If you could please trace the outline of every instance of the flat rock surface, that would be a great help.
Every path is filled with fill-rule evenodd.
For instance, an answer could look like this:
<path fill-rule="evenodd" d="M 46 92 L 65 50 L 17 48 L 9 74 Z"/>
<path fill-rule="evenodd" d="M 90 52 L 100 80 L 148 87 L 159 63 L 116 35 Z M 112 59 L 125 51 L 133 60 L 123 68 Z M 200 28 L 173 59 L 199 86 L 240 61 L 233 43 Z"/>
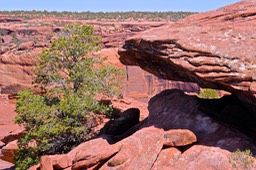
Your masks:
<path fill-rule="evenodd" d="M 12 131 L 14 131 L 20 128 L 18 125 L 14 124 L 14 119 L 17 113 L 15 111 L 15 104 L 10 102 L 7 96 L 0 94 L 0 140 L 5 136 L 9 134 Z M 2 96 L 2 100 L 1 98 Z M 4 96 L 6 97 L 3 97 Z"/>
<path fill-rule="evenodd" d="M 0 169 L 3 170 L 15 170 L 14 165 L 14 164 L 4 161 L 0 159 Z"/>

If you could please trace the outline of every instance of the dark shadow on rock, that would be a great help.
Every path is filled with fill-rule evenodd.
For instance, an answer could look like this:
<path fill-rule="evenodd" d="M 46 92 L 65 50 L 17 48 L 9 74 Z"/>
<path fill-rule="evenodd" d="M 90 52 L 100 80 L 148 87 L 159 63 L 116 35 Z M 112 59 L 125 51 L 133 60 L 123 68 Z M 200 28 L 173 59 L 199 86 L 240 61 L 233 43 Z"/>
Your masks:
<path fill-rule="evenodd" d="M 140 111 L 138 108 L 131 108 L 129 109 L 128 109 L 121 114 L 121 117 L 117 118 L 118 119 L 111 120 L 105 124 L 105 126 L 101 129 L 99 134 L 101 135 L 103 134 L 115 136 L 121 135 L 137 124 L 139 123 Z"/>
<path fill-rule="evenodd" d="M 254 139 L 256 139 L 256 118 L 253 113 L 245 107 L 241 101 L 234 95 L 228 95 L 230 96 L 225 96 L 220 99 L 199 99 L 199 110 L 213 118 L 228 125 L 230 125 L 237 129 L 238 129 Z"/>
<path fill-rule="evenodd" d="M 217 167 L 215 160 L 219 161 L 225 158 L 222 162 L 223 167 L 227 163 L 229 151 L 233 152 L 238 149 L 242 151 L 249 149 L 255 156 L 256 152 L 256 144 L 254 140 L 238 130 L 203 113 L 200 109 L 202 100 L 195 96 L 185 95 L 181 90 L 166 90 L 155 96 L 149 102 L 149 116 L 141 122 L 139 122 L 139 109 L 134 108 L 126 110 L 119 119 L 109 121 L 101 131 L 101 135 L 93 139 L 81 144 L 65 155 L 54 157 L 49 156 L 44 160 L 50 159 L 52 164 L 51 167 L 62 164 L 65 158 L 67 163 L 63 168 L 71 167 L 74 169 L 90 168 L 91 169 L 151 169 L 159 158 L 159 154 L 167 153 L 166 150 L 173 149 L 176 153 L 181 154 L 179 160 L 175 159 L 179 164 L 178 167 L 184 166 L 183 158 L 185 161 L 186 165 L 191 162 L 199 160 L 209 162 Z M 185 141 L 185 135 L 182 137 L 182 130 L 176 130 L 176 135 L 169 130 L 175 129 L 189 129 L 194 137 L 191 141 L 188 135 L 187 141 Z M 180 138 L 182 142 L 180 145 L 176 145 Z M 47 165 L 47 162 L 41 161 L 41 164 Z M 213 154 L 216 159 L 211 159 Z"/>
<path fill-rule="evenodd" d="M 255 139 L 246 135 L 241 130 L 245 131 L 252 130 L 255 125 L 256 119 L 239 103 L 238 99 L 235 100 L 233 96 L 215 100 L 206 100 L 200 99 L 196 96 L 190 96 L 185 94 L 181 91 L 176 89 L 172 90 L 166 90 L 162 92 L 150 99 L 148 108 L 150 113 L 149 116 L 142 124 L 139 128 L 141 129 L 147 127 L 154 126 L 165 130 L 166 131 L 172 129 L 187 129 L 192 131 L 197 136 L 198 142 L 201 145 L 218 147 L 233 152 L 238 149 L 243 151 L 249 149 L 256 156 L 256 144 Z"/>
<path fill-rule="evenodd" d="M 12 167 L 3 169 L 1 170 L 15 170 L 15 166 Z"/>

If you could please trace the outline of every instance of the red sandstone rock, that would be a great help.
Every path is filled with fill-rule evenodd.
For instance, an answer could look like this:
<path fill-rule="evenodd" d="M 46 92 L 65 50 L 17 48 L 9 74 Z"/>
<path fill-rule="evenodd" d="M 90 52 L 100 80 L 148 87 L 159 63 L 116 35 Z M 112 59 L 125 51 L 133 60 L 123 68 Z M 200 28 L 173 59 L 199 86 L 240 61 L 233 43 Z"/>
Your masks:
<path fill-rule="evenodd" d="M 23 20 L 20 18 L 13 18 L 5 16 L 1 16 L 0 18 L 0 22 L 19 22 Z"/>
<path fill-rule="evenodd" d="M 198 85 L 194 83 L 190 83 L 175 81 L 170 81 L 159 78 L 145 71 L 138 67 L 134 66 L 126 66 L 127 80 L 127 85 L 125 91 L 125 96 L 130 97 L 143 102 L 148 102 L 149 99 L 153 96 L 157 94 L 166 89 L 179 89 L 185 92 L 190 93 L 199 93 L 200 90 Z"/>
<path fill-rule="evenodd" d="M 53 170 L 54 168 L 55 167 L 59 169 L 64 169 L 71 168 L 75 170 L 76 169 L 96 167 L 100 166 L 107 160 L 120 150 L 121 144 L 122 143 L 118 143 L 113 145 L 109 144 L 113 142 L 111 140 L 109 137 L 105 136 L 105 137 L 95 139 L 81 144 L 67 154 L 62 155 L 44 156 L 41 159 L 40 168 L 43 170 Z"/>
<path fill-rule="evenodd" d="M 176 159 L 177 160 L 181 154 L 181 151 L 177 150 L 179 149 L 173 148 L 167 148 L 162 150 L 161 151 L 159 154 L 157 159 L 152 168 L 152 170 L 161 170 L 159 169 L 164 170 L 164 169 L 167 170 L 176 170 L 170 166 L 174 165 Z"/>
<path fill-rule="evenodd" d="M 15 152 L 18 148 L 17 144 L 17 140 L 16 140 L 14 141 L 13 141 L 9 143 L 1 149 L 2 155 L 1 154 L 0 159 L 4 160 L 5 161 L 13 163 L 14 162 Z"/>
<path fill-rule="evenodd" d="M 9 51 L 11 49 L 7 46 L 1 46 L 0 49 L 0 54 L 3 54 Z"/>
<path fill-rule="evenodd" d="M 65 18 L 59 17 L 58 18 L 28 19 L 24 22 L 23 20 L 19 20 L 10 24 L 8 23 L 10 18 L 6 16 L 2 16 L 3 20 L 0 23 L 1 30 L 5 30 L 4 35 L 0 39 L 2 39 L 0 50 L 0 54 L 4 54 L 0 58 L 0 85 L 5 89 L 6 93 L 16 95 L 17 91 L 26 88 L 31 88 L 31 85 L 33 73 L 30 71 L 35 64 L 35 59 L 43 49 L 49 47 L 49 43 L 57 37 L 55 36 L 51 36 L 54 32 L 58 32 L 63 28 L 55 25 L 62 23 L 80 23 L 93 25 L 95 29 L 96 34 L 103 37 L 103 43 L 104 47 L 108 47 L 108 49 L 104 49 L 99 53 L 103 56 L 109 56 L 108 62 L 118 67 L 125 68 L 118 59 L 117 48 L 121 46 L 126 38 L 132 36 L 141 31 L 161 26 L 166 23 L 162 21 L 158 22 L 150 22 L 142 21 L 136 22 L 132 20 L 128 22 L 116 22 L 113 26 L 113 22 L 80 20 L 69 20 Z M 145 81 L 135 86 L 140 90 L 134 89 L 130 92 L 127 87 L 127 96 L 132 96 L 144 101 L 148 101 L 149 97 L 154 93 L 144 91 L 153 84 L 147 84 L 145 77 L 136 77 Z M 35 22 L 40 26 L 32 26 L 35 24 L 28 25 Z M 144 86 L 144 84 L 149 87 L 143 89 L 139 88 Z M 151 90 L 155 92 L 154 94 L 160 92 L 153 89 Z M 48 24 L 50 26 L 43 26 Z"/>
<path fill-rule="evenodd" d="M 157 55 L 159 59 L 166 58 L 175 63 L 186 68 L 200 76 L 207 80 L 207 76 L 210 82 L 217 80 L 228 83 L 233 80 L 225 81 L 225 78 L 229 76 L 234 78 L 239 75 L 230 76 L 235 70 L 240 75 L 243 75 L 243 71 L 249 70 L 253 65 L 247 62 L 252 61 L 255 54 L 254 48 L 255 44 L 253 39 L 255 19 L 253 11 L 255 12 L 255 1 L 244 1 L 239 3 L 214 11 L 193 15 L 175 24 L 172 24 L 144 32 L 130 39 L 126 43 L 127 48 L 129 51 L 129 44 L 133 43 L 133 49 L 138 48 L 139 53 L 151 43 L 155 49 L 152 52 L 152 56 Z M 127 60 L 122 56 L 121 60 L 125 63 L 132 64 L 134 59 L 127 57 Z M 244 75 L 240 81 L 247 80 L 245 78 L 253 75 Z M 223 79 L 217 79 L 219 75 L 223 75 Z M 209 73 L 217 73 L 210 77 Z M 187 80 L 188 81 L 193 80 L 194 76 Z M 186 77 L 177 77 L 178 80 Z M 137 45 L 145 45 L 143 47 Z M 179 57 L 184 55 L 184 58 Z M 148 50 L 144 52 L 150 52 Z M 223 74 L 217 74 L 219 72 Z M 215 78 L 212 80 L 209 78 Z M 156 41 L 161 41 L 157 43 Z M 226 72 L 226 77 L 224 76 Z"/>
<path fill-rule="evenodd" d="M 45 167 L 49 170 L 54 167 L 58 167 L 62 169 L 70 168 L 75 169 L 87 168 L 88 169 L 144 169 L 189 169 L 190 165 L 194 169 L 205 169 L 214 168 L 218 169 L 233 168 L 229 161 L 230 151 L 250 149 L 252 153 L 256 153 L 256 147 L 254 141 L 240 132 L 228 126 L 221 124 L 215 120 L 205 115 L 198 109 L 201 101 L 197 97 L 185 95 L 182 91 L 176 90 L 167 90 L 152 98 L 149 103 L 149 117 L 145 119 L 139 124 L 131 132 L 127 132 L 126 136 L 120 141 L 116 142 L 108 136 L 103 136 L 100 138 L 91 140 L 80 145 L 65 155 L 51 156 L 45 156 L 41 162 L 41 167 Z M 170 145 L 170 141 L 175 141 L 174 144 L 183 146 L 195 141 L 196 139 L 193 133 L 197 134 L 197 144 L 191 148 L 182 147 L 184 154 L 175 149 L 165 148 Z M 188 129 L 191 131 L 183 130 L 169 130 L 172 129 Z"/>
<path fill-rule="evenodd" d="M 124 139 L 123 144 L 120 150 L 115 156 L 105 163 L 101 169 L 150 169 L 153 165 L 163 145 L 163 130 L 155 127 L 145 127 L 131 136 L 126 139 Z"/>
<path fill-rule="evenodd" d="M 28 27 L 27 24 L 19 23 L 13 23 L 9 25 L 5 23 L 0 23 L 0 27 L 6 30 L 6 35 L 2 37 L 4 42 L 1 44 L 0 51 L 1 56 L 0 57 L 0 86 L 2 86 L 3 92 L 9 94 L 16 95 L 18 91 L 27 88 L 32 88 L 31 84 L 33 75 L 32 68 L 35 64 L 35 60 L 39 55 L 42 50 L 49 47 L 49 43 L 57 37 L 55 36 L 51 37 L 52 33 L 60 31 L 63 27 L 54 26 L 59 20 L 70 23 L 81 22 L 81 20 L 65 20 L 65 18 L 54 19 L 48 18 L 43 20 L 38 19 L 37 23 L 43 22 L 45 24 L 49 21 L 51 26 L 39 26 L 41 27 L 32 26 Z M 138 32 L 152 28 L 161 26 L 165 24 L 164 22 L 116 22 L 114 27 L 110 22 L 83 21 L 83 23 L 94 25 L 96 33 L 101 36 L 103 36 L 103 44 L 109 48 L 102 49 L 99 53 L 94 55 L 108 56 L 108 62 L 120 68 L 125 69 L 118 59 L 117 48 L 121 46 L 126 38 L 131 36 Z M 182 89 L 184 85 L 181 87 L 178 85 L 173 85 L 164 81 L 157 81 L 157 78 L 152 76 L 152 81 L 147 81 L 147 77 L 149 74 L 141 70 L 134 70 L 129 68 L 129 77 L 134 79 L 129 79 L 127 86 L 124 90 L 124 96 L 131 97 L 144 102 L 148 101 L 150 97 L 167 88 L 177 88 Z M 188 89 L 194 91 L 195 88 L 198 92 L 198 87 L 194 85 L 191 87 L 190 85 L 186 85 L 185 90 Z M 28 23 L 33 22 L 29 20 Z M 135 86 L 133 83 L 136 81 Z"/>
<path fill-rule="evenodd" d="M 9 132 L 8 134 L 1 139 L 0 140 L 1 141 L 7 144 L 8 143 L 21 138 L 24 134 L 25 132 L 24 133 L 24 128 L 21 127 L 19 128 Z"/>
<path fill-rule="evenodd" d="M 40 164 L 36 164 L 38 165 L 35 165 L 29 168 L 28 170 L 39 170 L 40 168 Z"/>
<path fill-rule="evenodd" d="M 9 35 L 6 35 L 2 37 L 2 43 L 10 43 L 12 41 L 13 37 Z"/>
<path fill-rule="evenodd" d="M 171 162 L 166 162 L 168 165 L 160 165 L 160 170 L 162 166 L 175 169 L 209 169 L 213 168 L 217 169 L 220 167 L 221 169 L 232 168 L 228 161 L 227 156 L 229 152 L 225 150 L 234 151 L 237 147 L 242 150 L 250 148 L 254 154 L 256 150 L 255 142 L 240 132 L 236 130 L 231 129 L 227 126 L 220 124 L 216 121 L 202 114 L 198 108 L 201 103 L 196 97 L 185 96 L 182 92 L 172 91 L 167 91 L 155 96 L 150 102 L 149 109 L 150 113 L 149 117 L 142 122 L 132 134 L 125 139 L 113 145 L 105 140 L 101 139 L 92 140 L 80 145 L 69 153 L 65 155 L 51 156 L 46 156 L 42 158 L 41 166 L 49 170 L 56 166 L 61 169 L 82 168 L 108 169 L 145 168 L 150 169 L 155 163 L 159 164 L 170 157 Z M 173 128 L 178 129 L 180 128 L 192 130 L 197 135 L 199 144 L 213 146 L 215 147 L 198 146 L 194 146 L 180 155 L 178 160 L 171 154 L 167 154 L 165 150 L 161 150 L 164 143 L 164 130 L 167 131 Z M 206 63 L 205 66 L 198 65 L 199 68 L 191 68 L 190 63 L 193 63 L 193 58 L 190 62 L 188 55 L 196 53 L 198 54 L 209 55 L 200 51 L 192 51 L 189 47 L 189 51 L 184 50 L 183 57 L 188 58 L 189 63 L 175 60 L 175 55 L 173 60 L 177 64 L 186 65 L 190 72 L 192 70 L 198 75 L 193 78 L 197 78 L 200 74 L 204 74 L 208 75 L 208 70 L 213 71 L 207 66 L 208 61 L 204 59 L 200 62 L 194 61 L 194 67 L 199 63 Z M 225 74 L 229 74 L 229 70 L 224 66 L 217 66 L 212 70 L 216 72 L 224 72 L 223 74 L 213 73 L 213 79 L 221 75 L 224 79 L 228 79 Z M 171 57 L 173 53 L 181 54 L 186 47 L 180 49 L 180 46 L 170 47 L 164 43 L 167 48 L 160 49 L 164 50 L 171 48 Z M 206 78 L 207 82 L 201 79 L 204 86 L 216 87 L 211 78 Z M 11 58 L 4 56 L 2 60 L 4 64 L 9 63 L 9 64 L 17 62 Z M 164 74 L 165 67 L 161 67 L 161 63 L 168 61 L 164 59 L 159 63 L 153 65 L 161 69 L 160 74 Z M 20 66 L 26 66 L 27 61 L 16 56 L 22 62 L 18 62 Z M 246 13 L 237 18 L 250 17 L 250 11 L 247 11 L 247 15 Z M 183 73 L 189 77 L 195 75 L 182 70 L 181 75 Z M 234 89 L 229 89 L 228 86 L 221 84 L 224 89 L 228 88 L 229 91 L 234 92 Z M 180 79 L 180 72 L 175 72 L 176 79 Z M 183 31 L 194 31 L 192 26 Z M 153 44 L 154 49 L 159 49 L 157 44 Z M 231 78 L 231 82 L 236 78 L 236 74 Z M 202 19 L 206 22 L 210 18 Z M 234 6 L 233 11 L 236 10 L 237 6 Z M 213 18 L 218 18 L 218 16 L 213 15 Z M 175 31 L 171 34 L 179 34 Z M 174 65 L 175 69 L 180 67 Z M 223 148 L 218 150 L 217 146 Z M 151 54 L 148 58 L 152 59 Z M 132 29 L 138 30 L 136 27 Z M 223 81 L 217 79 L 215 81 Z M 202 26 L 198 25 L 199 29 Z M 220 157 L 223 160 L 219 161 Z M 247 1 L 243 3 L 246 3 L 251 1 Z M 196 57 L 201 58 L 195 54 Z M 209 58 L 214 57 L 210 55 Z M 193 80 L 195 83 L 197 79 Z"/>
<path fill-rule="evenodd" d="M 197 141 L 195 134 L 189 130 L 183 129 L 179 129 L 175 130 L 170 130 L 166 132 L 165 131 L 164 137 L 165 141 L 164 142 L 164 146 L 185 146 L 193 143 Z"/>
<path fill-rule="evenodd" d="M 41 164 L 40 169 L 43 170 L 54 170 L 55 168 L 59 169 L 63 169 L 68 167 L 70 163 L 68 161 L 67 155 L 52 155 L 48 156 L 42 156 L 41 159 Z M 34 168 L 34 169 L 38 167 L 39 166 L 36 166 L 32 168 Z M 31 167 L 30 169 L 32 169 Z"/>
<path fill-rule="evenodd" d="M 256 146 L 253 140 L 237 130 L 230 128 L 230 125 L 221 124 L 217 121 L 210 117 L 205 114 L 208 114 L 217 117 L 217 116 L 221 118 L 221 109 L 214 110 L 210 113 L 204 112 L 202 108 L 209 106 L 213 108 L 216 107 L 228 105 L 228 101 L 222 100 L 222 102 L 214 105 L 215 100 L 203 100 L 199 99 L 195 96 L 191 96 L 185 95 L 182 91 L 174 90 L 166 90 L 155 96 L 150 100 L 148 108 L 150 113 L 148 118 L 144 123 L 142 127 L 146 126 L 151 126 L 153 125 L 157 127 L 162 128 L 166 131 L 172 129 L 187 129 L 191 131 L 195 134 L 197 138 L 197 142 L 201 144 L 219 147 L 231 151 L 235 151 L 239 147 L 241 151 L 249 148 L 256 151 Z M 235 99 L 230 99 L 237 104 L 237 109 L 241 109 L 240 111 L 246 112 L 243 108 Z M 229 117 L 230 121 L 231 119 L 235 120 L 236 117 Z M 249 118 L 247 121 L 250 122 Z M 239 121 L 240 119 L 236 120 Z"/>
<path fill-rule="evenodd" d="M 68 158 L 71 163 L 72 161 L 72 169 L 77 170 L 83 168 L 88 168 L 102 166 L 102 164 L 113 156 L 120 150 L 122 143 L 118 143 L 113 145 L 110 144 L 111 140 L 102 138 L 97 139 L 87 142 L 80 145 L 70 152 L 68 154 Z"/>
<path fill-rule="evenodd" d="M 15 140 L 20 137 L 21 134 L 24 129 L 19 126 L 20 125 L 14 124 L 14 119 L 17 113 L 15 113 L 15 104 L 11 103 L 9 100 L 7 95 L 4 95 L 0 93 L 0 141 L 1 141 L 7 144 L 9 142 Z"/>
<path fill-rule="evenodd" d="M 28 41 L 30 42 L 25 42 L 20 44 L 18 48 L 18 50 L 25 50 L 33 48 L 34 44 L 34 42 L 32 41 Z"/>
<path fill-rule="evenodd" d="M 190 16 L 176 23 L 172 23 L 167 25 L 140 33 L 133 37 L 128 39 L 122 49 L 119 49 L 120 59 L 123 64 L 130 65 L 136 65 L 154 74 L 158 77 L 165 79 L 197 83 L 202 87 L 222 89 L 235 94 L 246 103 L 246 107 L 255 112 L 256 104 L 256 100 L 253 96 L 256 92 L 253 85 L 256 81 L 255 62 L 256 64 L 255 55 L 256 44 L 255 41 L 255 26 L 256 21 L 255 12 L 256 1 L 244 1 L 212 11 L 198 14 Z"/>
<path fill-rule="evenodd" d="M 113 107 L 114 107 L 121 110 L 122 112 L 132 107 L 139 108 L 140 110 L 140 121 L 141 121 L 147 117 L 148 117 L 148 113 L 149 115 L 147 108 L 147 104 L 144 102 L 142 102 L 135 100 L 131 98 L 123 98 L 125 99 L 115 100 L 117 101 L 112 101 L 112 103 Z"/>
<path fill-rule="evenodd" d="M 0 159 L 0 169 L 3 170 L 15 170 L 14 164 L 13 164 L 9 162 L 4 161 Z"/>
<path fill-rule="evenodd" d="M 0 147 L 1 149 L 4 145 L 5 147 L 5 142 L 4 144 L 1 140 L 0 142 Z"/>
<path fill-rule="evenodd" d="M 193 169 L 200 170 L 214 170 L 212 169 L 220 170 L 227 169 L 225 170 L 231 169 L 229 170 L 235 169 L 229 161 L 229 158 L 230 152 L 227 151 L 219 148 L 213 147 L 203 146 L 199 145 L 195 145 L 177 157 L 170 157 L 169 161 L 166 166 L 167 166 L 173 169 L 186 170 L 195 170 Z"/>

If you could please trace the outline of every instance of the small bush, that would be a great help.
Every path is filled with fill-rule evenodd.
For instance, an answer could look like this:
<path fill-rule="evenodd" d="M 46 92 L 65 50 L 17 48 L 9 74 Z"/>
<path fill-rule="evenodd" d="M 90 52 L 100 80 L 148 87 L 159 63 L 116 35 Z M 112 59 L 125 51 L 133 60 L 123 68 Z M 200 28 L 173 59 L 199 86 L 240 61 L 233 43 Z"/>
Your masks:
<path fill-rule="evenodd" d="M 252 154 L 250 150 L 247 150 L 243 151 L 237 150 L 236 152 L 232 153 L 231 158 L 230 156 L 229 161 L 235 169 L 240 170 L 252 170 L 253 168 L 254 158 L 253 160 Z"/>
<path fill-rule="evenodd" d="M 204 89 L 201 91 L 200 92 L 197 96 L 200 98 L 209 99 L 214 99 L 219 98 L 219 94 L 218 94 L 217 90 L 211 89 Z"/>

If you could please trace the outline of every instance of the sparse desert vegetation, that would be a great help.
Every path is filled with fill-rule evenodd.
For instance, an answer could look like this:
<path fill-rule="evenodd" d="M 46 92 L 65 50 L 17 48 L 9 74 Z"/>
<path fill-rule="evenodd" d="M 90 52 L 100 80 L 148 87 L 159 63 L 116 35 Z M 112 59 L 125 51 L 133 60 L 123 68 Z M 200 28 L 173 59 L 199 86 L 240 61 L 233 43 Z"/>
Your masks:
<path fill-rule="evenodd" d="M 174 22 L 186 17 L 192 14 L 195 14 L 196 12 L 146 12 L 138 12 L 134 11 L 126 12 L 76 12 L 62 11 L 64 12 L 51 11 L 37 11 L 33 10 L 35 11 L 0 11 L 0 15 L 6 15 L 10 17 L 11 18 L 20 18 L 26 20 L 30 20 L 34 18 L 42 19 L 43 18 L 64 18 L 70 20 L 89 20 L 104 21 L 123 22 L 128 20 L 141 21 L 170 21 Z"/>

